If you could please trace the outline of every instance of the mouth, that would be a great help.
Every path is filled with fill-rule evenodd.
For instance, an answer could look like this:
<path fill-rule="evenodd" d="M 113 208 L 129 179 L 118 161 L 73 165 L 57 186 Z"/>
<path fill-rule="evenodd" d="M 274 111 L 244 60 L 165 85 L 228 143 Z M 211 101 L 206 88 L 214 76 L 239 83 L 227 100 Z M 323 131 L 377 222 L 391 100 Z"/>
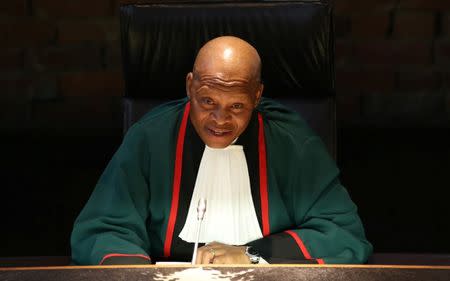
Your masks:
<path fill-rule="evenodd" d="M 232 131 L 233 130 L 227 129 L 221 129 L 213 128 L 215 129 L 208 128 L 207 129 L 209 133 L 210 134 L 217 137 L 222 137 L 231 135 Z"/>

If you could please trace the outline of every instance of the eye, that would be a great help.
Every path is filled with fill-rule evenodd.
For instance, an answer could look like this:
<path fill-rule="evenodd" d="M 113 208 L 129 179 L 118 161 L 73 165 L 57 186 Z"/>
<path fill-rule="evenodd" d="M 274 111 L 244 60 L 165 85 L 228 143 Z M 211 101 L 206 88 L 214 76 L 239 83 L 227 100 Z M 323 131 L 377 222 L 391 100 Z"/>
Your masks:
<path fill-rule="evenodd" d="M 244 107 L 242 103 L 236 103 L 232 105 L 232 109 L 242 109 Z"/>
<path fill-rule="evenodd" d="M 206 98 L 202 98 L 201 101 L 203 104 L 209 105 L 213 105 L 214 103 L 212 99 L 205 97 Z"/>

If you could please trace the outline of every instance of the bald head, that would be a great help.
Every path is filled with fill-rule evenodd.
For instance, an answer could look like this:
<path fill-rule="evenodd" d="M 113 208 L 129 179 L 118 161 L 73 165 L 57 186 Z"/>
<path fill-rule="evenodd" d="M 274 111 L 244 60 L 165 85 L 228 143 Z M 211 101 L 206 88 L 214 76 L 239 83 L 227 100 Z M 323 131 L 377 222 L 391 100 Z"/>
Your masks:
<path fill-rule="evenodd" d="M 234 78 L 244 79 L 247 83 L 258 82 L 260 81 L 261 61 L 257 50 L 247 42 L 239 38 L 231 36 L 221 36 L 223 37 L 218 37 L 206 43 L 200 50 L 196 58 L 194 65 L 194 72 L 207 75 L 212 74 L 226 81 L 234 80 Z"/>
<path fill-rule="evenodd" d="M 206 43 L 200 50 L 195 61 L 193 71 L 187 74 L 186 81 L 187 94 L 190 100 L 190 119 L 196 131 L 205 144 L 214 148 L 224 148 L 237 139 L 247 126 L 263 92 L 263 86 L 260 80 L 261 61 L 256 49 L 246 42 L 236 37 L 225 36 L 216 38 Z"/>

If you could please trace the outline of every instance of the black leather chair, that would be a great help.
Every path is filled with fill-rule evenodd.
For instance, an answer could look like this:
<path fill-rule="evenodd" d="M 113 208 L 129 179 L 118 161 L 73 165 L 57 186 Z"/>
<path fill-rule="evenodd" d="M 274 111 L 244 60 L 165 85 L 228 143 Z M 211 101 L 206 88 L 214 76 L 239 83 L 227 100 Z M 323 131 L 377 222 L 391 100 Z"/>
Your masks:
<path fill-rule="evenodd" d="M 309 124 L 322 138 L 332 155 L 336 155 L 336 135 L 334 65 L 334 45 L 332 7 L 329 1 L 296 1 L 162 1 L 135 1 L 139 4 L 128 4 L 120 7 L 122 53 L 125 83 L 124 110 L 124 132 L 150 109 L 161 102 L 185 97 L 185 76 L 192 68 L 196 53 L 203 44 L 212 38 L 223 35 L 234 35 L 249 42 L 256 47 L 260 54 L 263 64 L 262 76 L 265 86 L 264 96 L 274 98 L 298 111 Z"/>

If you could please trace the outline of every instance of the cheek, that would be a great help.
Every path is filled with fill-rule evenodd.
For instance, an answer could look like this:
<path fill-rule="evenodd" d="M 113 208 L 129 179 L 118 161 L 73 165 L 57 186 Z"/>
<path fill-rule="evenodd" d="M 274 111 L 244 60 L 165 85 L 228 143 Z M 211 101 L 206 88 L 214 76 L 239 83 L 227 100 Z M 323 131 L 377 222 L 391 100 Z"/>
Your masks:
<path fill-rule="evenodd" d="M 250 120 L 252 112 L 246 112 L 246 113 L 235 117 L 234 119 L 236 124 L 240 131 L 243 131 L 247 126 Z"/>
<path fill-rule="evenodd" d="M 192 112 L 191 113 L 191 119 L 193 119 L 193 122 L 199 124 L 203 124 L 207 122 L 208 120 L 209 112 L 202 110 L 196 110 Z"/>
<path fill-rule="evenodd" d="M 193 100 L 191 103 L 191 109 L 190 116 L 191 114 L 191 119 L 195 119 L 197 121 L 204 119 L 207 114 L 197 101 Z"/>

